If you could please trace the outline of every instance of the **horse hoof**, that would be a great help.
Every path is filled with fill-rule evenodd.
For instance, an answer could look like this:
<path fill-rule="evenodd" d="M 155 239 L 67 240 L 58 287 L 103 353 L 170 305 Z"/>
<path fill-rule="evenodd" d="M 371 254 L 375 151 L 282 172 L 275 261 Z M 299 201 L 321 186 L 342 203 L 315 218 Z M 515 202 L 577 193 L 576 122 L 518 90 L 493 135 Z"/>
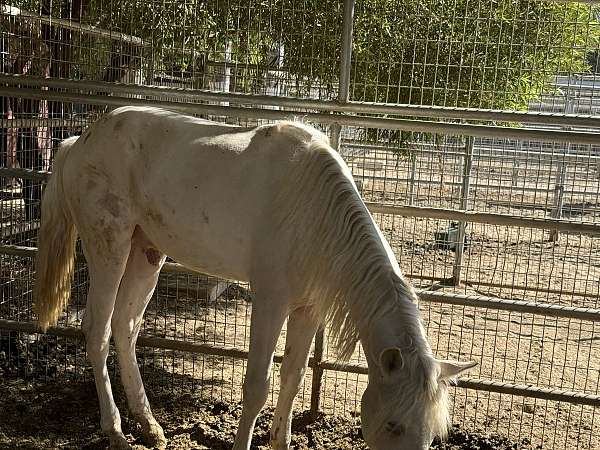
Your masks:
<path fill-rule="evenodd" d="M 131 447 L 124 435 L 121 433 L 112 433 L 109 437 L 109 446 L 110 450 L 130 450 Z"/>
<path fill-rule="evenodd" d="M 143 427 L 143 439 L 145 443 L 148 447 L 160 450 L 165 450 L 167 445 L 167 441 L 162 428 L 158 423 L 154 422 L 155 423 L 149 423 L 147 427 Z"/>

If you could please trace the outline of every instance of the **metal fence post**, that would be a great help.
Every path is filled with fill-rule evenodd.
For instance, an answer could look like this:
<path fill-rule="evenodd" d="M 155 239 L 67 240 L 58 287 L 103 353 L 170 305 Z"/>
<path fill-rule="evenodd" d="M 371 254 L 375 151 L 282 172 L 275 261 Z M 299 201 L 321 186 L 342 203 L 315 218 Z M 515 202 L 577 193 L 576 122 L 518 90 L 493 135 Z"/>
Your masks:
<path fill-rule="evenodd" d="M 466 211 L 468 208 L 468 203 L 470 187 L 470 180 L 473 156 L 474 138 L 468 135 L 465 147 L 465 152 L 463 168 L 463 180 L 461 188 L 461 202 L 460 206 L 461 210 Z M 455 250 L 455 258 L 453 270 L 453 283 L 456 287 L 460 284 L 461 278 L 461 272 L 463 261 L 464 249 L 465 245 L 466 229 L 467 222 L 459 222 L 458 227 L 457 240 Z"/>
<path fill-rule="evenodd" d="M 322 378 L 324 370 L 321 365 L 323 357 L 324 339 L 324 328 L 320 327 L 315 336 L 315 342 L 313 359 L 312 374 L 311 397 L 311 416 L 313 420 L 316 420 L 319 412 L 321 392 Z"/>
<path fill-rule="evenodd" d="M 518 158 L 515 158 L 513 165 L 512 173 L 511 184 L 512 187 L 516 187 L 518 185 L 519 181 L 519 176 L 520 164 Z M 523 141 L 519 139 L 516 143 L 515 150 L 517 152 L 521 152 L 523 148 Z"/>
<path fill-rule="evenodd" d="M 562 210 L 563 210 L 565 183 L 567 167 L 564 155 L 559 162 L 559 165 L 555 180 L 554 196 L 553 201 L 553 207 L 551 213 L 551 218 L 558 219 L 562 218 Z M 573 98 L 571 98 L 568 91 L 565 94 L 565 114 L 573 114 L 575 107 Z M 559 237 L 559 233 L 557 229 L 550 232 L 550 241 L 558 241 Z M 568 154 L 570 149 L 570 144 L 567 143 L 564 150 L 564 154 Z M 570 130 L 572 127 L 564 127 L 565 130 Z"/>
<path fill-rule="evenodd" d="M 416 174 L 416 165 L 417 159 L 416 150 L 413 152 L 411 152 L 410 157 L 411 167 L 410 165 L 409 188 L 409 205 L 414 205 L 415 190 Z"/>
<path fill-rule="evenodd" d="M 343 28 L 342 43 L 342 49 L 340 57 L 340 80 L 338 94 L 338 102 L 342 104 L 348 102 L 349 98 L 350 75 L 351 69 L 353 26 L 355 0 L 344 0 L 344 7 Z M 323 356 L 324 340 L 324 329 L 320 327 L 315 336 L 315 345 L 312 371 L 311 404 L 311 415 L 314 420 L 317 417 L 320 405 L 320 399 L 323 370 L 321 364 Z M 331 127 L 330 132 L 330 136 L 332 147 L 339 151 L 341 143 L 341 125 L 335 122 Z"/>

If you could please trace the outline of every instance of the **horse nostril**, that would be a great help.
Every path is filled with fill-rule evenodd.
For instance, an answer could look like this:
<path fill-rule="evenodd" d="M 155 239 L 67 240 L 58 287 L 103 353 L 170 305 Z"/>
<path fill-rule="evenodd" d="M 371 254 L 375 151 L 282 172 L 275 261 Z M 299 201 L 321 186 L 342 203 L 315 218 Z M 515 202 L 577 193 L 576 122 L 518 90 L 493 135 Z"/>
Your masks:
<path fill-rule="evenodd" d="M 388 421 L 385 427 L 385 430 L 388 432 L 392 432 L 396 427 L 397 423 L 393 421 Z"/>

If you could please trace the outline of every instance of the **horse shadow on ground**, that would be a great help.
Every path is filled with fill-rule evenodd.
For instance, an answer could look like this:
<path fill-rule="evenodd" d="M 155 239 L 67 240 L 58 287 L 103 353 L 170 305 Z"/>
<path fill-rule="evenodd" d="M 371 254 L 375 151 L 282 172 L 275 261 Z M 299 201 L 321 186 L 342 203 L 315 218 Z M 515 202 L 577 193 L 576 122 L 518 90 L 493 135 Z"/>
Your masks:
<path fill-rule="evenodd" d="M 61 374 L 43 379 L 4 378 L 0 386 L 0 448 L 31 449 L 54 448 L 77 448 L 91 450 L 106 449 L 109 442 L 101 432 L 99 406 L 92 374 L 87 370 L 76 376 L 69 374 Z M 199 409 L 209 409 L 206 405 L 215 401 L 204 399 L 195 394 L 191 386 L 211 386 L 218 389 L 224 382 L 217 378 L 194 379 L 188 375 L 173 373 L 163 369 L 145 365 L 142 375 L 153 411 L 159 422 L 164 423 L 167 437 L 176 435 L 176 424 Z M 141 444 L 141 429 L 128 410 L 125 394 L 117 371 L 114 367 L 109 369 L 115 401 L 121 413 L 123 430 L 131 444 Z M 231 448 L 231 443 L 224 438 L 222 444 Z"/>

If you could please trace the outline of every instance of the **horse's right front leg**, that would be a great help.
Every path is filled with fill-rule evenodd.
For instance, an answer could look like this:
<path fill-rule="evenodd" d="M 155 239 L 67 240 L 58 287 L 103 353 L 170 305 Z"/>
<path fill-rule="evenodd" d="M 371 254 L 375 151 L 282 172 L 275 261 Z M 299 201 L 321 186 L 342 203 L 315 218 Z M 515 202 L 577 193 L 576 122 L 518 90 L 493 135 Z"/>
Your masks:
<path fill-rule="evenodd" d="M 268 397 L 273 356 L 276 344 L 284 321 L 287 314 L 287 305 L 275 296 L 266 296 L 259 293 L 254 298 L 252 308 L 249 355 L 243 389 L 243 409 L 235 439 L 234 450 L 249 450 L 254 427 L 258 415 Z"/>

